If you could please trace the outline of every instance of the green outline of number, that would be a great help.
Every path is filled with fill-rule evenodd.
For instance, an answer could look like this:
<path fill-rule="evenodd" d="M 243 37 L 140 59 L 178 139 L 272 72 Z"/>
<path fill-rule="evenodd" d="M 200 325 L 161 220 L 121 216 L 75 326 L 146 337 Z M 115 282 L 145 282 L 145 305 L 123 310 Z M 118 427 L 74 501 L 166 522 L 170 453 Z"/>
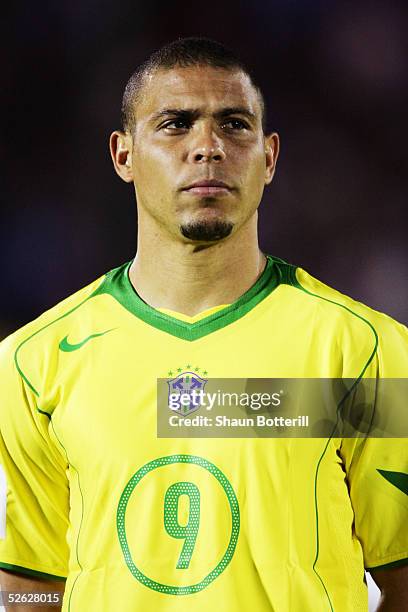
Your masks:
<path fill-rule="evenodd" d="M 162 593 L 173 595 L 186 595 L 198 592 L 204 589 L 224 571 L 230 562 L 235 551 L 240 529 L 240 516 L 238 500 L 230 483 L 222 471 L 209 461 L 199 456 L 181 454 L 158 458 L 142 466 L 132 477 L 127 484 L 121 495 L 117 510 L 117 533 L 126 564 L 134 577 L 145 586 Z M 175 463 L 192 463 L 205 469 L 213 475 L 222 487 L 227 497 L 231 512 L 232 521 L 230 539 L 226 550 L 221 560 L 217 565 L 203 580 L 196 584 L 180 587 L 163 584 L 149 578 L 139 570 L 132 559 L 126 535 L 125 524 L 126 510 L 131 495 L 137 485 L 145 475 L 157 468 Z"/>

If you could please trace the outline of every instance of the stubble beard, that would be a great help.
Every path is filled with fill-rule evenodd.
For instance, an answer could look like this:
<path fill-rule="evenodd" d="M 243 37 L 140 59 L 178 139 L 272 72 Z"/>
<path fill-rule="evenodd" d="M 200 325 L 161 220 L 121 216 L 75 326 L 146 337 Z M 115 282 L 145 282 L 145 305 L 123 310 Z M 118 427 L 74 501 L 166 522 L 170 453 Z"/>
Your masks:
<path fill-rule="evenodd" d="M 227 237 L 231 234 L 234 224 L 230 222 L 218 220 L 206 221 L 202 220 L 200 221 L 194 221 L 180 226 L 181 233 L 185 238 L 196 241 L 207 242 L 211 242 L 218 241 Z"/>

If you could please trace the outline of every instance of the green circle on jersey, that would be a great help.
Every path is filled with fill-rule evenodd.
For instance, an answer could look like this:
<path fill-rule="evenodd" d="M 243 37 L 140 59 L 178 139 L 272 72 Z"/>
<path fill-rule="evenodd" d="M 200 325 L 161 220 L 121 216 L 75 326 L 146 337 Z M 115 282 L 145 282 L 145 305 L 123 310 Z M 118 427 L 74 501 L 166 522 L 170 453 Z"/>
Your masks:
<path fill-rule="evenodd" d="M 209 461 L 198 456 L 183 454 L 178 454 L 158 458 L 142 466 L 130 479 L 122 493 L 119 502 L 117 512 L 117 529 L 120 545 L 127 565 L 132 574 L 139 582 L 152 589 L 159 592 L 172 595 L 187 595 L 203 590 L 225 570 L 232 558 L 236 548 L 240 527 L 240 515 L 238 501 L 232 486 L 222 471 Z M 125 519 L 128 502 L 135 488 L 145 475 L 155 469 L 177 463 L 189 463 L 194 464 L 206 470 L 214 476 L 224 491 L 230 507 L 232 523 L 229 543 L 222 558 L 216 566 L 205 578 L 198 583 L 186 586 L 173 586 L 160 583 L 148 577 L 140 571 L 133 561 L 126 536 Z"/>

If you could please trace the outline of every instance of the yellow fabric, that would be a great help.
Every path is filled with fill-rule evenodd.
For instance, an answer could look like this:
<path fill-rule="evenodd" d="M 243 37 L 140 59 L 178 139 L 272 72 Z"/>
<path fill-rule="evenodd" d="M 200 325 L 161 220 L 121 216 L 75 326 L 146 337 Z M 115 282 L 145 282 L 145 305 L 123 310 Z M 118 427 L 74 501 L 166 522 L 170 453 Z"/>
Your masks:
<path fill-rule="evenodd" d="M 143 611 L 166 612 L 204 612 L 221 609 L 225 612 L 300 612 L 309 611 L 366 612 L 367 594 L 363 569 L 408 558 L 408 496 L 385 480 L 377 469 L 408 473 L 408 456 L 406 440 L 377 440 L 232 438 L 228 439 L 158 438 L 156 430 L 156 380 L 180 369 L 198 368 L 210 377 L 406 377 L 408 370 L 408 330 L 403 325 L 329 288 L 298 268 L 294 282 L 283 282 L 240 318 L 190 342 L 142 320 L 109 293 L 92 295 L 105 279 L 100 278 L 6 339 L 0 346 L 0 462 L 8 499 L 0 498 L 0 512 L 6 506 L 5 536 L 0 541 L 0 565 L 12 565 L 67 578 L 63 612 Z M 236 546 L 228 563 L 223 562 L 231 537 L 238 511 L 239 525 Z M 178 567 L 187 532 L 196 536 L 184 567 Z M 237 501 L 234 516 L 226 490 L 233 490 Z M 276 262 L 276 278 L 283 278 L 283 268 Z M 134 299 L 129 288 L 126 305 Z M 170 523 L 165 528 L 165 507 Z"/>
<path fill-rule="evenodd" d="M 168 309 L 162 308 L 158 308 L 157 310 L 169 316 L 180 320 L 185 322 L 194 323 L 207 317 L 217 312 L 222 310 L 228 306 L 228 304 L 224 304 L 222 305 L 218 305 L 203 311 L 193 316 L 191 316 Z"/>

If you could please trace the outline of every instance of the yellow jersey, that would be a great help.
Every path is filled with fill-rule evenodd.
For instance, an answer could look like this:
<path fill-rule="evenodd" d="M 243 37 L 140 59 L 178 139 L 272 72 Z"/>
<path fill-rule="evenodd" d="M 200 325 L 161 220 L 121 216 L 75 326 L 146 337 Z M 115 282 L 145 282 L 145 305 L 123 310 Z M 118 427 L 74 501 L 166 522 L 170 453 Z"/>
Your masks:
<path fill-rule="evenodd" d="M 278 438 L 159 438 L 157 434 L 156 381 L 188 370 L 210 378 L 406 378 L 408 374 L 408 328 L 321 283 L 303 270 L 268 255 L 266 269 L 254 285 L 233 304 L 221 306 L 191 318 L 148 306 L 136 293 L 128 277 L 130 262 L 114 269 L 8 337 L 0 344 L 0 566 L 24 573 L 66 579 L 63 612 L 205 611 L 242 612 L 366 611 L 368 606 L 364 569 L 408 563 L 408 452 L 404 439 Z"/>

